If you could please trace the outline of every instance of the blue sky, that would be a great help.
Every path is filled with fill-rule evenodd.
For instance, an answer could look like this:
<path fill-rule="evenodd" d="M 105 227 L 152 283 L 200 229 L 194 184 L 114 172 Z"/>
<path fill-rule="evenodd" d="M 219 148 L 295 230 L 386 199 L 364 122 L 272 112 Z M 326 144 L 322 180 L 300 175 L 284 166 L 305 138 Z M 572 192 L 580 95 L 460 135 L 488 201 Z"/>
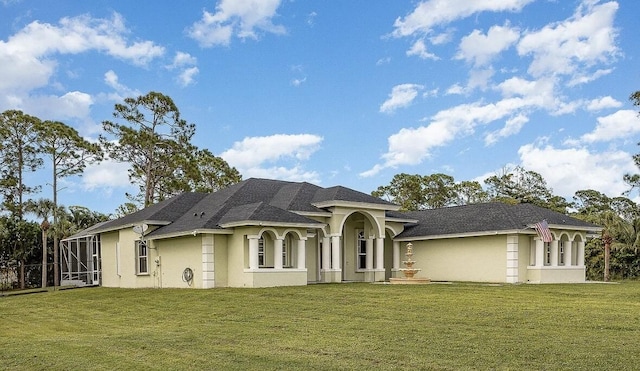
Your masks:
<path fill-rule="evenodd" d="M 576 190 L 595 189 L 615 197 L 628 188 L 622 181 L 623 174 L 637 171 L 631 156 L 640 151 L 640 120 L 628 97 L 640 87 L 637 40 L 639 1 L 481 0 L 377 1 L 365 0 L 233 0 L 177 2 L 159 1 L 42 1 L 0 0 L 0 111 L 17 108 L 43 119 L 64 121 L 92 141 L 101 133 L 101 121 L 111 118 L 115 102 L 156 90 L 172 97 L 186 120 L 197 125 L 194 144 L 208 149 L 237 168 L 244 177 L 261 177 L 310 182 L 323 186 L 343 185 L 368 193 L 391 180 L 398 173 L 423 174 L 446 173 L 458 180 L 480 180 L 518 165 L 542 174 L 555 193 L 570 199 Z M 127 178 L 127 165 L 106 161 L 88 168 L 82 178 L 65 178 L 58 200 L 65 205 L 84 205 L 109 214 L 125 201 L 124 193 L 134 191 Z M 28 182 L 45 185 L 39 197 L 51 197 L 47 167 L 29 177 Z"/>

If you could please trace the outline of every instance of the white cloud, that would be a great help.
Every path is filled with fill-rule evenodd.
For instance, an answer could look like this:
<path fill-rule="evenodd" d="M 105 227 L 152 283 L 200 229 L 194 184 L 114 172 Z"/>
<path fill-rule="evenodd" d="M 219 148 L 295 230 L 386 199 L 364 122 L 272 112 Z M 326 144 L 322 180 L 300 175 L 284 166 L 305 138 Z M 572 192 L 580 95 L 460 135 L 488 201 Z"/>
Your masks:
<path fill-rule="evenodd" d="M 530 119 L 524 114 L 520 114 L 507 120 L 505 125 L 502 129 L 490 133 L 485 136 L 485 145 L 493 145 L 501 139 L 519 133 L 522 128 Z"/>
<path fill-rule="evenodd" d="M 439 112 L 431 118 L 431 122 L 427 125 L 416 128 L 404 128 L 388 138 L 388 151 L 380 157 L 384 161 L 359 175 L 366 177 L 371 176 L 386 168 L 394 168 L 401 165 L 416 165 L 430 156 L 433 149 L 443 146 L 453 141 L 456 137 L 473 134 L 476 126 L 490 123 L 513 115 L 520 110 L 530 107 L 534 102 L 519 98 L 507 98 L 497 103 L 485 104 L 475 103 L 459 105 Z"/>
<path fill-rule="evenodd" d="M 391 61 L 391 57 L 383 57 L 385 58 L 380 58 L 376 63 L 377 66 L 385 65 L 390 63 Z"/>
<path fill-rule="evenodd" d="M 494 26 L 490 28 L 486 35 L 479 30 L 475 30 L 470 34 L 462 38 L 460 43 L 458 52 L 455 57 L 457 59 L 463 59 L 468 62 L 473 64 L 477 67 L 487 65 L 494 57 L 514 44 L 519 39 L 519 30 L 506 26 Z"/>
<path fill-rule="evenodd" d="M 72 91 L 60 96 L 37 96 L 25 101 L 22 109 L 32 114 L 40 117 L 55 118 L 59 120 L 71 118 L 89 119 L 91 106 L 95 103 L 91 95 L 77 91 Z"/>
<path fill-rule="evenodd" d="M 407 56 L 417 56 L 423 59 L 427 59 L 438 60 L 439 58 L 434 54 L 428 52 L 427 47 L 424 40 L 420 39 L 415 42 L 412 46 L 406 53 Z"/>
<path fill-rule="evenodd" d="M 118 75 L 112 70 L 105 72 L 104 79 L 105 84 L 113 89 L 115 93 L 108 94 L 108 99 L 114 101 L 119 102 L 123 100 L 128 97 L 135 97 L 141 95 L 141 94 L 138 90 L 129 88 L 125 85 L 120 83 Z"/>
<path fill-rule="evenodd" d="M 291 81 L 291 85 L 295 87 L 297 87 L 306 82 L 307 78 L 305 76 L 304 78 L 300 78 L 292 79 Z"/>
<path fill-rule="evenodd" d="M 174 57 L 172 64 L 166 66 L 167 69 L 172 70 L 178 69 L 179 71 L 176 80 L 181 87 L 185 87 L 194 83 L 195 81 L 195 76 L 199 73 L 199 69 L 196 65 L 197 63 L 197 59 L 188 53 L 178 51 Z"/>
<path fill-rule="evenodd" d="M 264 137 L 248 137 L 239 142 L 235 142 L 231 148 L 219 155 L 232 166 L 236 167 L 244 177 L 266 177 L 291 180 L 317 181 L 318 174 L 314 172 L 303 171 L 300 163 L 309 159 L 312 154 L 318 150 L 323 139 L 321 136 L 310 134 L 278 134 Z M 282 166 L 277 163 L 294 161 L 292 166 Z"/>
<path fill-rule="evenodd" d="M 128 175 L 129 164 L 118 162 L 108 159 L 98 164 L 93 164 L 86 167 L 81 178 L 84 190 L 107 189 L 125 187 L 130 187 L 131 185 Z"/>
<path fill-rule="evenodd" d="M 276 11 L 282 0 L 221 0 L 216 7 L 216 13 L 211 13 L 205 10 L 202 19 L 194 23 L 188 30 L 189 36 L 196 40 L 202 47 L 209 47 L 219 45 L 229 45 L 234 35 L 241 39 L 249 38 L 258 39 L 257 30 L 283 35 L 286 31 L 283 26 L 273 24 L 272 19 L 277 15 Z"/>
<path fill-rule="evenodd" d="M 125 26 L 124 20 L 117 12 L 109 19 L 92 18 L 87 15 L 63 18 L 56 24 L 42 23 L 38 21 L 32 22 L 4 41 L 0 39 L 0 107 L 20 107 L 31 106 L 40 101 L 49 101 L 59 99 L 63 102 L 75 99 L 80 106 L 70 108 L 66 115 L 71 117 L 79 115 L 73 112 L 87 108 L 87 99 L 79 92 L 71 92 L 61 97 L 30 97 L 29 92 L 48 85 L 57 72 L 58 64 L 56 57 L 62 55 L 72 55 L 95 51 L 142 66 L 146 65 L 152 60 L 164 54 L 164 48 L 149 41 L 129 41 L 127 37 L 129 31 Z M 58 110 L 63 108 L 64 104 Z"/>
<path fill-rule="evenodd" d="M 315 24 L 315 20 L 318 14 L 314 11 L 313 11 L 307 15 L 307 24 L 311 27 L 313 27 Z"/>
<path fill-rule="evenodd" d="M 197 58 L 193 56 L 188 53 L 178 51 L 174 57 L 174 58 L 171 65 L 167 66 L 170 70 L 171 69 L 187 66 L 193 66 L 197 64 Z"/>
<path fill-rule="evenodd" d="M 429 41 L 434 45 L 438 45 L 445 44 L 449 42 L 453 39 L 454 34 L 454 30 L 453 29 L 449 29 L 444 32 L 443 32 L 431 37 L 429 37 Z"/>
<path fill-rule="evenodd" d="M 476 0 L 472 1 L 460 0 L 429 0 L 427 1 L 421 1 L 412 12 L 403 18 L 401 17 L 397 18 L 394 24 L 395 29 L 392 33 L 393 36 L 400 37 L 410 36 L 417 33 L 426 34 L 431 33 L 434 27 L 443 24 L 468 17 L 476 13 L 485 12 L 500 12 L 504 11 L 517 12 L 534 0 Z"/>
<path fill-rule="evenodd" d="M 584 80 L 584 72 L 580 69 L 586 69 L 598 63 L 611 61 L 618 53 L 618 49 L 615 44 L 616 31 L 613 26 L 613 20 L 618 7 L 617 2 L 611 2 L 600 4 L 594 1 L 585 1 L 577 9 L 572 17 L 562 22 L 548 25 L 540 30 L 528 32 L 521 39 L 517 47 L 518 52 L 521 56 L 530 55 L 534 58 L 528 70 L 531 75 L 538 77 L 549 75 L 580 75 Z"/>
<path fill-rule="evenodd" d="M 180 86 L 185 87 L 194 83 L 194 78 L 199 72 L 199 68 L 194 66 L 194 67 L 185 68 L 182 72 L 178 75 L 177 80 L 180 85 Z"/>
<path fill-rule="evenodd" d="M 599 153 L 590 152 L 587 148 L 575 148 L 559 149 L 548 145 L 543 147 L 532 144 L 528 144 L 521 147 L 518 152 L 521 160 L 521 164 L 524 168 L 541 174 L 556 194 L 569 198 L 578 190 L 593 189 L 604 193 L 610 196 L 619 196 L 629 188 L 623 180 L 623 175 L 627 173 L 636 173 L 637 169 L 630 154 L 623 151 L 611 151 Z"/>
<path fill-rule="evenodd" d="M 622 103 L 615 99 L 610 96 L 600 97 L 601 98 L 594 99 L 588 103 L 587 107 L 586 107 L 588 111 L 598 111 L 609 108 L 617 108 L 622 106 Z"/>
<path fill-rule="evenodd" d="M 399 108 L 408 107 L 418 95 L 418 92 L 424 88 L 422 85 L 414 84 L 401 84 L 393 87 L 388 99 L 381 105 L 379 111 L 383 113 L 392 113 Z"/>
<path fill-rule="evenodd" d="M 608 141 L 620 138 L 626 139 L 632 136 L 640 133 L 640 118 L 637 112 L 632 110 L 620 110 L 610 115 L 597 118 L 598 123 L 593 131 L 582 136 L 581 140 L 588 143 Z"/>

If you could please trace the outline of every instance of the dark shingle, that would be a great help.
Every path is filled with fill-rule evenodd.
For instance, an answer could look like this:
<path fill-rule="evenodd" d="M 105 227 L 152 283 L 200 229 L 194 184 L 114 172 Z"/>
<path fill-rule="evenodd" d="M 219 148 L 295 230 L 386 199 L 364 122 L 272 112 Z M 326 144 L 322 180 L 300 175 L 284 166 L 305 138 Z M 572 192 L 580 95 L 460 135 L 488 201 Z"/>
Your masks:
<path fill-rule="evenodd" d="M 550 224 L 570 227 L 587 228 L 596 228 L 596 225 L 547 209 L 530 204 L 520 204 L 512 205 L 501 203 L 484 203 L 401 213 L 407 217 L 418 220 L 417 224 L 408 226 L 397 238 L 416 237 L 483 232 L 513 230 L 521 230 L 544 219 Z"/>
<path fill-rule="evenodd" d="M 207 195 L 203 193 L 184 193 L 160 202 L 138 211 L 127 215 L 118 219 L 107 222 L 100 226 L 97 230 L 102 231 L 117 229 L 120 227 L 148 221 L 156 221 L 164 223 L 170 223 L 181 217 L 193 204 L 198 202 Z"/>

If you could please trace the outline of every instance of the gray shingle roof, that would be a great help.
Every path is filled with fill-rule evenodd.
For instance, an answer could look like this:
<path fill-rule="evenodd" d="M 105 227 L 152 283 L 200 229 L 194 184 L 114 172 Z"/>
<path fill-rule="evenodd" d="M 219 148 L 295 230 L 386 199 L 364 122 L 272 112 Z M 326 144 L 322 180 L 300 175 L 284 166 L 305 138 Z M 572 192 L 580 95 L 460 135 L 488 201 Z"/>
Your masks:
<path fill-rule="evenodd" d="M 325 211 L 313 205 L 314 202 L 332 201 L 342 201 L 372 203 L 391 206 L 396 206 L 388 202 L 357 191 L 342 187 L 323 188 L 306 182 L 292 182 L 276 180 L 251 178 L 214 193 L 207 194 L 199 193 L 185 193 L 108 223 L 101 227 L 100 230 L 113 230 L 120 226 L 125 226 L 147 221 L 160 221 L 162 225 L 148 235 L 152 237 L 161 235 L 187 233 L 197 229 L 222 229 L 221 225 L 230 223 L 258 221 L 274 223 L 323 224 L 299 214 Z"/>
<path fill-rule="evenodd" d="M 105 223 L 96 229 L 98 232 L 117 229 L 121 227 L 143 222 L 146 221 L 155 221 L 165 223 L 169 223 L 174 221 L 186 212 L 193 204 L 198 202 L 207 195 L 204 193 L 185 193 L 181 194 L 120 218 Z"/>
<path fill-rule="evenodd" d="M 498 231 L 517 230 L 525 229 L 529 226 L 545 219 L 550 225 L 554 225 L 584 229 L 593 229 L 599 226 L 557 212 L 530 204 L 518 204 L 512 205 L 501 203 L 483 203 L 476 204 L 402 213 L 406 217 L 418 220 L 418 224 L 406 226 L 404 231 L 397 236 L 397 238 L 417 237 Z"/>

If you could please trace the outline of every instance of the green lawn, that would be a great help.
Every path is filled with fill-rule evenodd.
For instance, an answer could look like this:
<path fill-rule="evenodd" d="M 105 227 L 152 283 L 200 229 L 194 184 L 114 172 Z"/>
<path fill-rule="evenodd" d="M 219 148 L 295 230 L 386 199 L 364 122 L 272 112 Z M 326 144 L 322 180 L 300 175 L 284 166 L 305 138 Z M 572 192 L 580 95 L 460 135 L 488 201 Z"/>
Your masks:
<path fill-rule="evenodd" d="M 544 369 L 640 369 L 640 281 L 618 284 L 536 285 L 510 285 L 436 284 L 417 286 L 371 284 L 334 284 L 289 288 L 249 289 L 173 290 L 87 288 L 16 296 L 0 297 L 0 369 L 215 369 L 220 370 L 329 369 L 514 369 L 521 370 Z"/>

